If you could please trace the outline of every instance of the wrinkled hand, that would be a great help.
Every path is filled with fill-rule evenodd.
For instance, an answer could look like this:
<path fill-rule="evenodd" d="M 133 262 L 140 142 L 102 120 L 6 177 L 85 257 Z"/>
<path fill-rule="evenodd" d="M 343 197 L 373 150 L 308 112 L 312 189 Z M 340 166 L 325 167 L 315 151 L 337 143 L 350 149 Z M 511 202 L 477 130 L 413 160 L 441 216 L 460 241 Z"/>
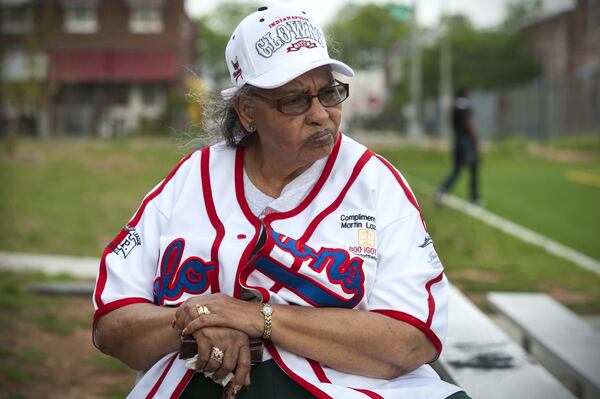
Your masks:
<path fill-rule="evenodd" d="M 196 367 L 198 371 L 214 372 L 212 379 L 217 380 L 224 379 L 231 371 L 235 376 L 225 389 L 225 397 L 232 397 L 242 386 L 250 384 L 250 372 L 251 360 L 249 342 L 249 337 L 258 337 L 262 335 L 262 325 L 263 321 L 260 311 L 260 304 L 247 302 L 222 294 L 213 294 L 191 297 L 179 306 L 176 312 L 173 327 L 185 335 L 189 334 L 193 336 L 198 346 L 198 356 Z M 225 353 L 221 364 L 209 357 L 213 347 L 218 348 Z M 211 314 L 200 315 L 197 306 L 205 306 Z"/>
<path fill-rule="evenodd" d="M 245 333 L 233 329 L 218 327 L 207 327 L 196 331 L 192 334 L 197 342 L 198 348 L 198 355 L 196 365 L 197 371 L 214 372 L 211 378 L 216 381 L 223 379 L 231 372 L 234 376 L 227 386 L 227 391 L 238 390 L 245 385 L 250 385 L 250 370 L 251 364 L 250 351 L 248 337 Z M 225 354 L 221 363 L 210 358 L 211 352 L 213 347 L 219 348 Z"/>
<path fill-rule="evenodd" d="M 179 307 L 176 313 L 174 327 L 182 332 L 182 334 L 193 334 L 198 330 L 207 327 L 224 327 L 237 330 L 245 333 L 249 338 L 262 337 L 264 319 L 260 312 L 261 304 L 256 302 L 248 302 L 219 293 L 215 294 L 198 296 L 190 298 Z M 211 313 L 207 315 L 199 315 L 197 305 L 205 306 Z"/>

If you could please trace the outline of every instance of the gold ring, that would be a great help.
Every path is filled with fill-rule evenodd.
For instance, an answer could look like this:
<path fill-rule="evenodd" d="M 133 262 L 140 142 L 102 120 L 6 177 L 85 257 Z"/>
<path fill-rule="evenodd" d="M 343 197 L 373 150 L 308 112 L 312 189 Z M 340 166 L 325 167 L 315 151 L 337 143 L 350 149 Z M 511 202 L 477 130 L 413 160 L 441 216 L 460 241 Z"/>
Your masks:
<path fill-rule="evenodd" d="M 197 311 L 199 316 L 203 315 L 207 315 L 211 314 L 210 310 L 205 306 L 203 305 L 195 305 Z"/>
<path fill-rule="evenodd" d="M 210 358 L 211 359 L 219 363 L 221 363 L 223 362 L 224 352 L 218 348 L 216 347 L 212 347 L 211 351 Z"/>

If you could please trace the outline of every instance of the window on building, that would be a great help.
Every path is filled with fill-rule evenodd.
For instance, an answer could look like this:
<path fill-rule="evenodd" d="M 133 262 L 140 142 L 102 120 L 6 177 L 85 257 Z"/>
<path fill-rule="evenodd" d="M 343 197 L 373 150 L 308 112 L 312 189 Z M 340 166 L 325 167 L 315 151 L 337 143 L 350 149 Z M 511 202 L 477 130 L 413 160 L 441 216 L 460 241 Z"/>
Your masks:
<path fill-rule="evenodd" d="M 97 7 L 92 5 L 86 5 L 83 4 L 70 6 L 64 8 L 64 28 L 67 33 L 86 34 L 96 33 L 99 28 Z"/>
<path fill-rule="evenodd" d="M 32 32 L 33 28 L 33 8 L 29 5 L 23 5 L 25 6 L 7 7 L 2 10 L 2 32 L 8 34 L 23 34 Z"/>
<path fill-rule="evenodd" d="M 130 8 L 129 31 L 133 33 L 145 34 L 156 33 L 161 33 L 164 28 L 162 7 L 155 5 L 141 5 Z"/>
<path fill-rule="evenodd" d="M 23 49 L 18 48 L 5 50 L 4 56 L 0 60 L 0 68 L 1 76 L 7 81 L 19 82 L 36 81 L 45 80 L 48 61 L 46 55 L 41 52 L 28 52 Z"/>
<path fill-rule="evenodd" d="M 157 103 L 158 99 L 158 87 L 157 87 L 153 85 L 143 85 L 141 91 L 143 104 L 146 106 L 153 106 Z"/>

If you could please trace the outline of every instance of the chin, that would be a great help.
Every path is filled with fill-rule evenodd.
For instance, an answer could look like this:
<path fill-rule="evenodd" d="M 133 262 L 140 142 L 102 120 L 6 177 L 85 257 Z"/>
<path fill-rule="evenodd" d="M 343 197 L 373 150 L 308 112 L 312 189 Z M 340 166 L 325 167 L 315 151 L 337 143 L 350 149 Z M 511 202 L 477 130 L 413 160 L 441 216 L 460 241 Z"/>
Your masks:
<path fill-rule="evenodd" d="M 331 153 L 333 149 L 335 142 L 336 141 L 332 140 L 331 144 L 326 145 L 322 145 L 318 147 L 314 148 L 313 152 L 314 158 L 313 156 L 313 161 L 316 161 L 320 159 L 328 157 Z"/>

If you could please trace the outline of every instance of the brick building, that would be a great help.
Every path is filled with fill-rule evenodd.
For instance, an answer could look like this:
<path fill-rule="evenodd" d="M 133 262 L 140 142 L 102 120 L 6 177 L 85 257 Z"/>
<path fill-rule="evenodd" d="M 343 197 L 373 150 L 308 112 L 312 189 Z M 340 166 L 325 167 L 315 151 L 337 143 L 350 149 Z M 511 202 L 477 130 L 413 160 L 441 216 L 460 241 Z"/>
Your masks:
<path fill-rule="evenodd" d="M 573 0 L 571 6 L 558 12 L 549 14 L 529 23 L 524 27 L 524 31 L 529 35 L 536 56 L 542 65 L 544 77 L 552 79 L 560 78 L 585 77 L 600 73 L 600 0 Z"/>
<path fill-rule="evenodd" d="M 156 119 L 164 112 L 172 95 L 183 93 L 186 68 L 193 68 L 195 53 L 195 27 L 184 10 L 184 0 L 0 0 L 1 14 L 0 24 L 2 55 L 2 82 L 5 93 L 3 97 L 2 112 L 5 125 L 18 124 L 20 130 L 29 129 L 42 135 L 55 132 L 71 135 L 96 134 L 102 136 L 114 136 L 137 129 L 141 121 Z"/>
<path fill-rule="evenodd" d="M 535 90 L 539 121 L 534 130 L 544 133 L 545 137 L 553 137 L 566 134 L 589 134 L 593 132 L 600 132 L 600 58 L 600 0 L 570 0 L 569 6 L 558 12 L 552 13 L 528 24 L 524 29 L 530 39 L 534 52 L 543 70 Z"/>

